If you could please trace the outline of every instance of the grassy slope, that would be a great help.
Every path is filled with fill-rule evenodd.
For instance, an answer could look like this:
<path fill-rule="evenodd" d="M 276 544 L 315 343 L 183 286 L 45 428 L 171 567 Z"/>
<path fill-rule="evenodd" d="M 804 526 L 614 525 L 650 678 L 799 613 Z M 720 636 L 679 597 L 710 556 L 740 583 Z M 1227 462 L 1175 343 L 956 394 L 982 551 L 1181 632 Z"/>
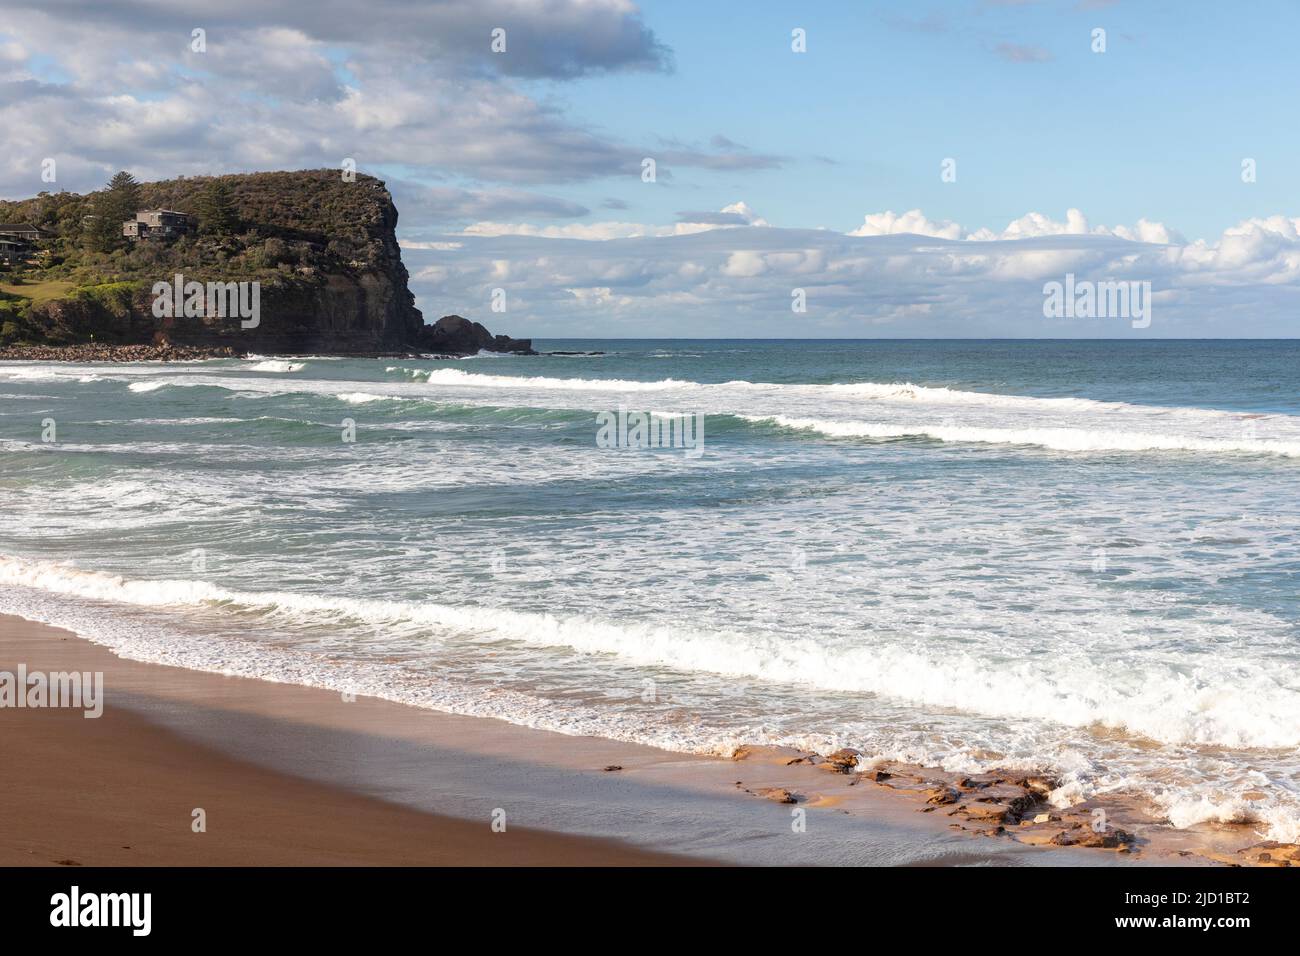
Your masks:
<path fill-rule="evenodd" d="M 34 281 L 26 280 L 19 284 L 11 282 L 0 282 L 0 293 L 27 299 L 33 304 L 38 304 L 70 295 L 77 286 L 73 281 L 54 279 L 45 281 L 37 277 Z"/>

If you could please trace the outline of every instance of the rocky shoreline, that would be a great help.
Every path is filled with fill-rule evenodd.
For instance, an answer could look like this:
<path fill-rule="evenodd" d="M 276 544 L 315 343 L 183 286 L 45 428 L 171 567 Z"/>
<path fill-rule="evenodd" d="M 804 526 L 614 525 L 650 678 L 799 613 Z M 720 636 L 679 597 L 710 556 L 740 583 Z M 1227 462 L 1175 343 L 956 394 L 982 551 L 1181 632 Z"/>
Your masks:
<path fill-rule="evenodd" d="M 181 346 L 167 344 L 115 344 L 84 343 L 64 345 L 16 345 L 0 348 L 0 361 L 45 361 L 75 363 L 102 362 L 113 362 L 117 363 L 145 361 L 164 362 L 177 362 L 219 358 L 236 358 L 242 355 L 229 347 Z"/>
<path fill-rule="evenodd" d="M 867 759 L 859 751 L 846 748 L 827 755 L 776 746 L 740 746 L 731 759 L 750 768 L 734 785 L 742 792 L 780 803 L 828 808 L 851 814 L 860 802 L 865 813 L 871 811 L 860 790 L 886 790 L 909 802 L 917 812 L 947 816 L 949 828 L 973 837 L 1010 839 L 1026 845 L 1091 848 L 1127 855 L 1234 866 L 1300 867 L 1300 844 L 1262 840 L 1249 824 L 1218 824 L 1177 831 L 1138 802 L 1118 794 L 1109 794 L 1061 808 L 1049 799 L 1061 783 L 1052 774 L 1009 771 L 965 775 L 917 765 Z"/>
<path fill-rule="evenodd" d="M 442 317 L 435 325 L 425 325 L 419 341 L 407 349 L 371 351 L 367 350 L 316 350 L 306 347 L 287 352 L 256 349 L 236 349 L 228 345 L 174 344 L 161 335 L 154 343 L 119 344 L 96 342 L 57 344 L 25 344 L 0 347 L 0 361 L 51 361 L 75 363 L 100 362 L 135 362 L 139 361 L 176 362 L 226 358 L 244 358 L 250 355 L 283 355 L 324 354 L 360 358 L 399 358 L 456 359 L 486 351 L 522 355 L 537 355 L 528 339 L 515 339 L 505 335 L 494 335 L 479 323 L 454 315 Z"/>

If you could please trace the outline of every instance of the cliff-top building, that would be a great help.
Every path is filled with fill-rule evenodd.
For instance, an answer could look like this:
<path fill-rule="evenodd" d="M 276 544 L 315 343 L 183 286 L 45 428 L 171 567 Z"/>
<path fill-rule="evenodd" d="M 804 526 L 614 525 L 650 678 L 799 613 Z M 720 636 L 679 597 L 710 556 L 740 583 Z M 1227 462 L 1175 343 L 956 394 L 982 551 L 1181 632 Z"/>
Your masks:
<path fill-rule="evenodd" d="M 45 231 L 37 227 L 20 223 L 0 223 L 0 237 L 17 241 L 34 242 L 47 237 Z"/>
<path fill-rule="evenodd" d="M 188 215 L 177 211 L 160 209 L 139 211 L 133 220 L 123 222 L 122 235 L 131 240 L 142 239 L 173 239 L 191 232 L 194 226 L 194 220 Z"/>
<path fill-rule="evenodd" d="M 17 264 L 25 260 L 30 251 L 27 243 L 7 238 L 0 238 L 0 262 L 10 265 Z"/>
<path fill-rule="evenodd" d="M 49 234 L 37 227 L 20 223 L 0 223 L 0 261 L 10 265 L 20 264 L 32 256 L 34 244 L 40 240 L 49 238 Z"/>

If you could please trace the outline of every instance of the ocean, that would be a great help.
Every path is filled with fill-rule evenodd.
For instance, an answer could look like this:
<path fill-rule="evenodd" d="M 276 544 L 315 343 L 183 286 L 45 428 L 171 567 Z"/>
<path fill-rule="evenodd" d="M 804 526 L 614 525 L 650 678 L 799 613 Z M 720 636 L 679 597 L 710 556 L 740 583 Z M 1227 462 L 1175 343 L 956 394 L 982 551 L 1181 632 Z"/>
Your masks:
<path fill-rule="evenodd" d="M 316 686 L 567 733 L 596 735 L 688 752 L 725 753 L 742 742 L 857 748 L 867 755 L 968 772 L 992 768 L 1048 769 L 1059 777 L 1058 804 L 1123 791 L 1180 828 L 1211 821 L 1248 821 L 1274 840 L 1300 840 L 1300 341 L 862 341 L 540 340 L 539 350 L 597 354 L 416 359 L 254 358 L 167 364 L 0 364 L 0 611 L 70 628 L 131 658 Z M 638 412 L 695 424 L 686 447 L 639 447 Z M 600 439 L 601 413 L 633 424 Z"/>

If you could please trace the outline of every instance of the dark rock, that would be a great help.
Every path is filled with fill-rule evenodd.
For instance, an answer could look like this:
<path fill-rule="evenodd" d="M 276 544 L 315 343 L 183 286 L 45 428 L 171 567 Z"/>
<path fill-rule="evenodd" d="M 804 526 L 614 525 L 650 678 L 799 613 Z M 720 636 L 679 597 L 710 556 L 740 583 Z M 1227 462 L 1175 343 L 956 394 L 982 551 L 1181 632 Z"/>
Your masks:
<path fill-rule="evenodd" d="M 1053 778 L 1042 776 L 1033 776 L 1017 779 L 1016 785 L 1037 793 L 1045 795 L 1059 788 L 1060 782 Z"/>
<path fill-rule="evenodd" d="M 847 774 L 854 770 L 861 755 L 860 751 L 850 748 L 842 748 L 827 756 L 824 762 L 817 765 L 821 768 L 834 772 Z"/>
<path fill-rule="evenodd" d="M 955 803 L 960 799 L 961 795 L 959 791 L 952 787 L 943 785 L 927 791 L 927 803 L 934 805 L 943 805 Z"/>
<path fill-rule="evenodd" d="M 531 348 L 531 339 L 514 339 L 505 335 L 494 335 L 481 324 L 457 315 L 441 317 L 434 325 L 425 327 L 420 331 L 417 344 L 430 351 L 456 355 L 476 354 L 480 351 L 487 351 L 533 355 L 538 354 Z"/>
<path fill-rule="evenodd" d="M 1127 846 L 1135 841 L 1134 835 L 1116 828 L 1109 828 L 1103 832 L 1098 832 L 1080 822 L 1069 829 L 1063 830 L 1054 835 L 1049 842 L 1059 846 L 1073 846 L 1115 849 Z"/>
<path fill-rule="evenodd" d="M 1264 851 L 1257 853 L 1256 861 L 1264 865 L 1279 867 L 1290 867 L 1300 864 L 1300 845 L 1283 843 L 1275 841 L 1265 841 L 1241 851 L 1244 855 L 1254 851 Z"/>
<path fill-rule="evenodd" d="M 1027 794 L 1022 796 L 1014 798 L 1008 802 L 1008 819 L 1013 822 L 1027 815 L 1038 808 L 1042 801 L 1036 794 Z"/>
<path fill-rule="evenodd" d="M 994 802 L 979 801 L 966 807 L 966 814 L 970 819 L 975 820 L 1002 823 L 1007 822 L 1010 818 L 1010 812 L 1005 805 Z"/>

